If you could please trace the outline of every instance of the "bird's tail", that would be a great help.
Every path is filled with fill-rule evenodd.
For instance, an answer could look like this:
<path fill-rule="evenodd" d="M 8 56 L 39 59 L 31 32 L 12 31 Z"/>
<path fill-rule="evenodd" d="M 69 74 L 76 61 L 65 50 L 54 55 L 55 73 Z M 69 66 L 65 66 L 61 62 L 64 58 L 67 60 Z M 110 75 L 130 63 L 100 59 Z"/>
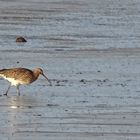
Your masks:
<path fill-rule="evenodd" d="M 4 71 L 7 69 L 1 69 L 0 72 L 0 77 L 3 77 L 4 75 Z"/>

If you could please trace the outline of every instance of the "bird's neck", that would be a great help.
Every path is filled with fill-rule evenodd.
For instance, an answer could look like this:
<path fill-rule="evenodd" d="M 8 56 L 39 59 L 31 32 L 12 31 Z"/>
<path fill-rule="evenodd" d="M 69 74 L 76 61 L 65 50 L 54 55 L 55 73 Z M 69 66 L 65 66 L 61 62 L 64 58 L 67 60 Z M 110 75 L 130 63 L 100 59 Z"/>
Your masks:
<path fill-rule="evenodd" d="M 36 80 L 39 76 L 40 75 L 37 71 L 33 71 L 33 74 L 35 79 L 33 80 Z"/>

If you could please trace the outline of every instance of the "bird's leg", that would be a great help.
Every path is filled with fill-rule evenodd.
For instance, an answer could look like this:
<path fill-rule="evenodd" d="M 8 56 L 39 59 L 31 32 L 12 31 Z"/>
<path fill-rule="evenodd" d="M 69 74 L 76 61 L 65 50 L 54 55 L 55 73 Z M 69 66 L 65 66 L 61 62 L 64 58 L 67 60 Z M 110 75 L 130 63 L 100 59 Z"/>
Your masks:
<path fill-rule="evenodd" d="M 20 95 L 19 85 L 16 86 L 16 87 L 18 95 L 19 97 Z"/>
<path fill-rule="evenodd" d="M 10 91 L 11 84 L 10 84 L 5 94 L 3 95 L 7 96 L 8 94 L 9 89 Z"/>

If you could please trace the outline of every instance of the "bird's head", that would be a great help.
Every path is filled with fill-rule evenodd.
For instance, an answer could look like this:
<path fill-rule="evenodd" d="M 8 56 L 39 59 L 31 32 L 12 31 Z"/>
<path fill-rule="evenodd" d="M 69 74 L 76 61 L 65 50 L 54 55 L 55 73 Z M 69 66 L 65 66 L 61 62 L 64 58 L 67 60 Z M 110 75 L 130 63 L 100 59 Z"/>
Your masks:
<path fill-rule="evenodd" d="M 51 82 L 50 81 L 45 74 L 44 74 L 42 69 L 40 68 L 36 68 L 35 71 L 39 74 L 41 74 L 44 78 L 45 76 L 45 78 L 50 84 L 51 86 Z"/>

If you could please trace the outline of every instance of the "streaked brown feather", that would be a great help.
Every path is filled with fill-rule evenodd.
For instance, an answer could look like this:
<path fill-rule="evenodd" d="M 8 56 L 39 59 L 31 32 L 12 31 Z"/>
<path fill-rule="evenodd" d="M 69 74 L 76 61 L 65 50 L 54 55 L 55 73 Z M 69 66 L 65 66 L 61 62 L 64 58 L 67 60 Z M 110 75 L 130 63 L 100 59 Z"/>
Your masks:
<path fill-rule="evenodd" d="M 16 80 L 24 81 L 26 83 L 31 83 L 37 79 L 39 75 L 40 74 L 36 75 L 38 76 L 34 75 L 33 71 L 30 70 L 25 68 L 12 68 L 10 69 L 4 69 L 0 70 L 0 73 L 1 77 L 12 78 Z"/>

